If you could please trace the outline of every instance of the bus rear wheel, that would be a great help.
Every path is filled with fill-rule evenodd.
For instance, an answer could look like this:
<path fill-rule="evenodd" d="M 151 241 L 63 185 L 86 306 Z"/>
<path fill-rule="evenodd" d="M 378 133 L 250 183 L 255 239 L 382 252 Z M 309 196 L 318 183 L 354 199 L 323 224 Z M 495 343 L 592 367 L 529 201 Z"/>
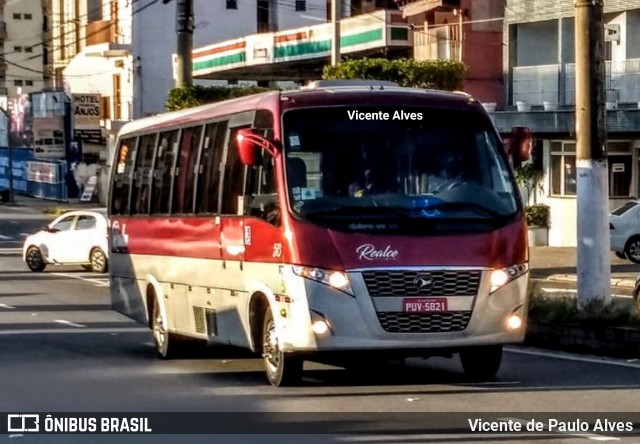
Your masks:
<path fill-rule="evenodd" d="M 277 387 L 284 386 L 290 386 L 299 384 L 301 380 L 303 368 L 303 360 L 298 356 L 285 353 L 280 349 L 275 323 L 271 310 L 267 308 L 264 318 L 262 339 L 263 347 L 263 356 L 265 364 L 267 378 L 270 384 Z"/>
<path fill-rule="evenodd" d="M 160 359 L 172 359 L 178 356 L 178 349 L 176 337 L 168 331 L 168 322 L 164 317 L 160 308 L 158 301 L 154 300 L 151 318 L 151 327 L 153 334 L 154 343 L 157 355 Z"/>
<path fill-rule="evenodd" d="M 492 345 L 488 346 L 482 346 L 472 347 L 460 351 L 460 360 L 464 371 L 467 376 L 473 380 L 478 381 L 489 381 L 494 379 L 500 367 L 502 356 L 502 345 Z"/>

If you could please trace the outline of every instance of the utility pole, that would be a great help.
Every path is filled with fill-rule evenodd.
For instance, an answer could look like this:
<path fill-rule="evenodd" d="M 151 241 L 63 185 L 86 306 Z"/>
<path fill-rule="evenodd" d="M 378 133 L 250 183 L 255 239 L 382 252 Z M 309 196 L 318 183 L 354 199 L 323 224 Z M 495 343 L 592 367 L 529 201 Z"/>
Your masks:
<path fill-rule="evenodd" d="M 577 245 L 578 305 L 582 307 L 589 302 L 599 299 L 606 304 L 611 300 L 609 219 L 608 202 L 609 198 L 606 141 L 606 132 L 604 38 L 603 0 L 576 0 L 575 7 L 576 101 L 575 109 L 576 119 L 577 154 L 576 162 L 577 172 Z"/>
<path fill-rule="evenodd" d="M 342 0 L 332 0 L 331 5 L 331 12 L 332 26 L 333 36 L 332 41 L 331 64 L 335 65 L 340 62 L 340 38 L 341 34 L 340 29 L 340 22 L 342 7 Z"/>
<path fill-rule="evenodd" d="M 177 70 L 176 87 L 189 86 L 193 85 L 192 70 L 192 60 L 193 38 L 194 23 L 193 0 L 176 0 L 176 21 L 177 43 Z"/>

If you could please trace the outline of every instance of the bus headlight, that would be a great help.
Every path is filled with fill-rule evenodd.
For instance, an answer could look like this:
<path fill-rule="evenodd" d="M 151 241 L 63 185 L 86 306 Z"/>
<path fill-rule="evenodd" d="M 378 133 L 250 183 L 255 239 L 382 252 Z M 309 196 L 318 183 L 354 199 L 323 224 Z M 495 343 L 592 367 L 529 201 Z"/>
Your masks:
<path fill-rule="evenodd" d="M 351 295 L 353 295 L 353 293 L 346 273 L 339 271 L 327 270 L 318 268 L 299 266 L 293 266 L 293 272 L 297 275 L 326 285 Z"/>
<path fill-rule="evenodd" d="M 521 264 L 515 265 L 505 268 L 492 270 L 490 277 L 491 287 L 490 293 L 492 293 L 503 286 L 519 277 L 528 272 L 529 268 L 528 263 L 523 263 Z"/>

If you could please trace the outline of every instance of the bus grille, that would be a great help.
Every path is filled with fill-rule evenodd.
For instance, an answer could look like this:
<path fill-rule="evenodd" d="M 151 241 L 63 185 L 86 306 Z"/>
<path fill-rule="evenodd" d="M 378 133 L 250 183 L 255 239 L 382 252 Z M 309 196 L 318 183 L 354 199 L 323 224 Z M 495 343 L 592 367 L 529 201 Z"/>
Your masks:
<path fill-rule="evenodd" d="M 456 332 L 464 330 L 467 326 L 471 317 L 472 311 L 457 311 L 455 312 L 429 313 L 380 312 L 377 313 L 381 326 L 385 331 L 393 333 L 433 333 Z"/>
<path fill-rule="evenodd" d="M 375 271 L 366 271 L 362 273 L 367 289 L 371 297 L 395 297 L 418 296 L 473 296 L 477 294 L 482 273 L 480 270 L 377 270 Z"/>

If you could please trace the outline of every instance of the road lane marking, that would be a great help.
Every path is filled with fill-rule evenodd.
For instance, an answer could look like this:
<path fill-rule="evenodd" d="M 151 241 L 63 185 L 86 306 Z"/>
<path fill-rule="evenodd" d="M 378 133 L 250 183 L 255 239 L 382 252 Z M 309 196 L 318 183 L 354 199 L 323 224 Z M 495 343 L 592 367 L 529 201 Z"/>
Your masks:
<path fill-rule="evenodd" d="M 6 304 L 0 303 L 0 308 L 9 309 L 17 309 L 15 308 L 17 307 L 13 306 Z"/>
<path fill-rule="evenodd" d="M 76 275 L 69 273 L 56 272 L 51 274 L 59 276 L 71 278 L 88 282 L 100 287 L 109 287 L 109 283 L 108 279 L 103 279 L 89 278 L 82 276 Z"/>
<path fill-rule="evenodd" d="M 2 235 L 0 233 L 0 240 L 8 240 L 13 239 L 10 236 Z"/>
<path fill-rule="evenodd" d="M 509 347 L 505 347 L 505 351 L 512 353 L 521 354 L 566 360 L 596 364 L 600 364 L 617 366 L 640 369 L 640 362 L 632 362 L 617 360 L 613 358 L 599 357 L 591 357 L 576 355 L 564 352 L 543 351 L 543 350 Z"/>
<path fill-rule="evenodd" d="M 143 332 L 147 333 L 151 331 L 146 327 L 109 328 L 91 328 L 56 328 L 26 329 L 4 330 L 0 330 L 0 336 L 44 334 L 67 334 L 74 333 L 72 334 L 83 333 L 83 334 L 90 333 L 108 333 L 112 334 L 125 333 L 139 333 Z"/>
<path fill-rule="evenodd" d="M 87 328 L 87 326 L 82 324 L 76 323 L 66 320 L 54 320 L 54 322 L 62 324 L 71 326 L 77 328 Z"/>
<path fill-rule="evenodd" d="M 20 252 L 21 253 L 23 249 L 21 248 L 13 248 L 9 247 L 3 248 L 5 247 L 1 248 L 0 249 L 0 253 L 16 253 Z M 16 241 L 5 241 L 8 242 L 18 242 Z"/>
<path fill-rule="evenodd" d="M 582 438 L 586 438 L 597 441 L 619 441 L 620 438 L 593 433 L 587 432 L 573 432 L 553 431 L 549 430 L 549 428 L 545 426 L 542 431 L 552 434 L 556 433 L 565 435 L 578 437 Z M 510 417 L 506 417 L 504 418 L 496 418 L 497 421 L 506 422 L 511 421 L 520 423 L 524 428 L 530 421 L 522 418 Z"/>
<path fill-rule="evenodd" d="M 552 437 L 552 434 L 542 433 L 520 433 L 514 432 L 512 433 L 470 433 L 448 434 L 441 433 L 425 434 L 403 434 L 391 435 L 393 434 L 336 437 L 338 441 L 351 442 L 365 442 L 400 443 L 405 442 L 410 443 L 434 441 L 434 442 L 457 441 L 468 440 L 469 442 L 503 440 L 507 437 L 528 438 Z"/>

